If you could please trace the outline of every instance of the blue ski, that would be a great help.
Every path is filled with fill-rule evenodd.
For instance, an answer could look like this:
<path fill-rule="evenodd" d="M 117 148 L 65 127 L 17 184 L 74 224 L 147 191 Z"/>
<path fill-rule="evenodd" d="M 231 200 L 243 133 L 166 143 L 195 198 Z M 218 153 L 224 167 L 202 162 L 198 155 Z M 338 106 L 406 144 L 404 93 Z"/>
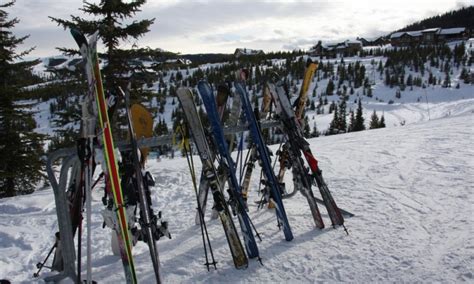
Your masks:
<path fill-rule="evenodd" d="M 249 258 L 259 258 L 260 260 L 257 244 L 253 232 L 250 219 L 245 209 L 245 205 L 242 197 L 241 188 L 237 180 L 235 173 L 236 171 L 235 164 L 230 154 L 229 150 L 220 122 L 219 115 L 217 111 L 214 95 L 209 83 L 205 81 L 200 81 L 198 84 L 198 89 L 204 104 L 210 122 L 214 140 L 220 155 L 220 165 L 228 168 L 230 189 L 229 192 L 231 198 L 231 202 L 239 221 L 247 253 Z"/>
<path fill-rule="evenodd" d="M 236 82 L 234 85 L 238 94 L 240 95 L 242 103 L 242 107 L 249 125 L 250 134 L 253 141 L 259 154 L 260 159 L 262 163 L 262 167 L 266 178 L 266 182 L 271 191 L 270 196 L 275 205 L 276 213 L 279 225 L 282 226 L 286 241 L 290 241 L 293 239 L 293 235 L 290 226 L 282 200 L 280 186 L 272 169 L 270 157 L 262 136 L 261 131 L 254 114 L 245 86 L 242 82 Z"/>

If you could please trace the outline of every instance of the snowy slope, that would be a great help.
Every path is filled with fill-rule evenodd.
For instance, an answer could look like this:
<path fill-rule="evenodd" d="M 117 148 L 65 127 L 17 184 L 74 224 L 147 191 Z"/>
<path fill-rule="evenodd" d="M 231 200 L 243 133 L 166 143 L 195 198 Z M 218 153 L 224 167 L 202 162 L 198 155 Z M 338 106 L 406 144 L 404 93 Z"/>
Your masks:
<path fill-rule="evenodd" d="M 325 178 L 338 204 L 357 215 L 345 221 L 351 235 L 346 236 L 342 229 L 327 228 L 321 231 L 314 228 L 306 201 L 300 194 L 284 201 L 295 238 L 291 243 L 284 241 L 283 234 L 276 229 L 275 213 L 267 209 L 258 211 L 252 201 L 258 199 L 256 191 L 259 169 L 255 170 L 251 185 L 250 214 L 263 238 L 259 245 L 264 266 L 252 259 L 247 270 L 234 270 L 220 223 L 209 220 L 208 226 L 215 255 L 218 262 L 218 270 L 207 272 L 205 268 L 199 227 L 194 225 L 195 198 L 189 173 L 184 159 L 149 161 L 148 166 L 158 182 L 152 197 L 155 208 L 161 210 L 168 221 L 174 239 L 158 241 L 164 281 L 168 283 L 186 283 L 203 282 L 217 283 L 282 282 L 301 283 L 328 282 L 445 282 L 474 281 L 474 225 L 473 214 L 474 152 L 472 146 L 474 139 L 474 117 L 472 111 L 461 116 L 452 116 L 411 125 L 317 138 L 310 141 L 313 152 L 317 154 Z M 32 278 L 36 262 L 42 260 L 53 243 L 53 235 L 57 226 L 52 190 L 48 188 L 30 195 L 0 200 L 0 278 L 7 278 L 17 283 L 43 282 Z M 111 255 L 109 229 L 101 229 L 102 191 L 97 189 L 93 194 L 93 278 L 101 283 L 116 283 L 125 281 L 120 259 Z M 146 244 L 140 243 L 134 250 L 139 281 L 143 283 L 153 283 L 153 273 Z M 330 222 L 325 210 L 321 208 L 326 224 Z M 286 177 L 286 186 L 292 186 L 289 173 Z"/>

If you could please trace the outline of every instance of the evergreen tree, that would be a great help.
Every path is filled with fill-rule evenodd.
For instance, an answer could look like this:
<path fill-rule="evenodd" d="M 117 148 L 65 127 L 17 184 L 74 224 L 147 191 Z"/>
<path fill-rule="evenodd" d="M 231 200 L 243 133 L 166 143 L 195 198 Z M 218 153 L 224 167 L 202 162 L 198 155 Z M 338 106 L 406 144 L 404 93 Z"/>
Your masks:
<path fill-rule="evenodd" d="M 311 136 L 311 130 L 309 126 L 309 123 L 308 118 L 305 114 L 304 121 L 304 125 L 303 134 L 305 138 L 310 138 Z"/>
<path fill-rule="evenodd" d="M 373 129 L 379 128 L 379 119 L 377 115 L 375 109 L 371 117 L 370 126 L 370 127 L 368 128 Z"/>
<path fill-rule="evenodd" d="M 350 113 L 349 116 L 350 117 L 349 120 L 348 132 L 352 132 L 355 126 L 355 120 L 354 111 L 351 109 L 349 113 Z"/>
<path fill-rule="evenodd" d="M 386 127 L 385 122 L 384 116 L 383 113 L 380 119 L 378 128 L 379 127 L 380 128 L 384 128 Z"/>
<path fill-rule="evenodd" d="M 328 134 L 329 135 L 337 134 L 338 133 L 339 125 L 339 115 L 337 105 L 334 105 L 334 112 L 333 119 L 330 124 L 327 135 Z"/>
<path fill-rule="evenodd" d="M 346 132 L 347 130 L 347 126 L 346 117 L 347 113 L 346 112 L 346 104 L 345 100 L 341 100 L 339 104 L 338 124 L 338 128 L 339 132 Z"/>
<path fill-rule="evenodd" d="M 334 83 L 332 79 L 330 79 L 327 85 L 326 91 L 326 95 L 331 96 L 329 95 L 333 95 L 335 87 Z"/>
<path fill-rule="evenodd" d="M 450 71 L 445 72 L 445 78 L 443 82 L 443 88 L 446 88 L 451 87 L 451 81 L 450 77 L 449 72 Z"/>
<path fill-rule="evenodd" d="M 317 128 L 316 122 L 314 122 L 313 125 L 313 129 L 311 135 L 311 137 L 319 137 L 320 133 Z"/>
<path fill-rule="evenodd" d="M 39 182 L 43 176 L 42 172 L 43 164 L 41 160 L 42 151 L 42 136 L 33 132 L 36 125 L 31 113 L 27 110 L 28 106 L 19 106 L 13 101 L 21 94 L 22 80 L 22 74 L 29 71 L 34 62 L 14 62 L 31 51 L 31 49 L 20 53 L 15 52 L 18 46 L 29 36 L 17 37 L 11 31 L 19 21 L 17 18 L 8 19 L 8 14 L 5 9 L 14 5 L 15 1 L 0 4 L 0 156 L 2 161 L 0 165 L 0 198 L 30 193 L 34 191 L 35 184 Z"/>
<path fill-rule="evenodd" d="M 149 31 L 149 27 L 153 24 L 154 19 L 146 19 L 129 23 L 126 21 L 133 18 L 137 12 L 141 12 L 140 7 L 145 4 L 146 0 L 125 1 L 119 0 L 102 0 L 97 4 L 85 1 L 83 6 L 80 10 L 86 14 L 94 17 L 94 19 L 90 20 L 77 16 L 71 16 L 71 20 L 67 20 L 51 17 L 50 19 L 66 29 L 76 27 L 88 36 L 99 30 L 99 36 L 102 40 L 106 48 L 106 52 L 105 57 L 107 64 L 102 73 L 104 77 L 104 86 L 106 90 L 114 90 L 119 86 L 125 89 L 126 83 L 123 79 L 126 75 L 140 67 L 133 64 L 129 64 L 129 60 L 146 55 L 150 55 L 150 51 L 142 49 L 127 50 L 119 48 L 120 42 L 133 38 L 135 41 Z M 59 49 L 68 54 L 76 53 L 78 51 L 62 48 Z"/>
<path fill-rule="evenodd" d="M 365 130 L 364 120 L 363 115 L 363 111 L 361 101 L 361 99 L 359 99 L 358 102 L 358 107 L 356 111 L 356 114 L 354 126 L 352 130 L 355 131 L 360 131 Z"/>

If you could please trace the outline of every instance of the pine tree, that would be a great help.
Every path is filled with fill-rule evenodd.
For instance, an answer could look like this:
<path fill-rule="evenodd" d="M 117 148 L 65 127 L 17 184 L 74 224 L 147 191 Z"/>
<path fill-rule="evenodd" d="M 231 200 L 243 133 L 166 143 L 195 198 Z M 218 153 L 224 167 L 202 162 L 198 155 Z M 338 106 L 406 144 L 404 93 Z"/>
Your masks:
<path fill-rule="evenodd" d="M 305 138 L 310 138 L 311 136 L 311 130 L 309 126 L 309 123 L 308 118 L 305 114 L 304 121 L 304 125 L 303 134 Z"/>
<path fill-rule="evenodd" d="M 348 132 L 352 132 L 355 126 L 355 120 L 354 111 L 351 109 L 349 113 L 350 113 L 349 118 L 350 116 L 349 121 Z"/>
<path fill-rule="evenodd" d="M 20 53 L 15 52 L 18 46 L 29 36 L 17 37 L 11 31 L 19 21 L 17 18 L 8 19 L 8 13 L 4 10 L 15 4 L 15 0 L 0 5 L 0 155 L 1 159 L 0 170 L 0 198 L 30 193 L 34 191 L 35 186 L 43 177 L 42 171 L 43 167 L 41 157 L 43 153 L 42 136 L 33 132 L 36 125 L 32 116 L 25 106 L 18 106 L 14 101 L 20 94 L 22 85 L 21 76 L 35 63 L 31 62 L 14 62 L 31 51 L 31 49 Z"/>
<path fill-rule="evenodd" d="M 346 110 L 346 104 L 345 100 L 341 100 L 339 104 L 339 108 L 338 121 L 337 123 L 339 132 L 345 132 L 347 131 L 347 127 L 346 116 L 347 115 Z"/>
<path fill-rule="evenodd" d="M 311 137 L 319 137 L 320 133 L 317 128 L 316 122 L 314 122 L 313 125 L 313 129 L 311 135 Z"/>
<path fill-rule="evenodd" d="M 380 119 L 378 128 L 384 128 L 386 127 L 385 122 L 384 116 L 383 113 Z"/>
<path fill-rule="evenodd" d="M 368 128 L 373 129 L 379 128 L 379 119 L 377 115 L 375 109 L 371 117 L 370 126 L 370 127 Z"/>
<path fill-rule="evenodd" d="M 327 85 L 326 91 L 326 95 L 331 96 L 329 95 L 333 95 L 335 87 L 334 83 L 332 79 L 330 79 Z"/>
<path fill-rule="evenodd" d="M 53 17 L 49 18 L 64 28 L 77 28 L 87 35 L 90 35 L 99 30 L 99 36 L 102 40 L 106 48 L 106 52 L 105 57 L 107 64 L 102 73 L 104 77 L 104 85 L 106 90 L 114 90 L 119 86 L 125 89 L 126 83 L 123 79 L 125 75 L 135 70 L 138 66 L 133 66 L 129 64 L 130 60 L 149 53 L 151 51 L 142 49 L 127 50 L 119 48 L 120 42 L 133 38 L 135 41 L 149 31 L 149 27 L 153 24 L 154 19 L 146 19 L 129 23 L 126 21 L 133 18 L 137 12 L 141 12 L 140 7 L 145 4 L 146 0 L 125 1 L 119 0 L 102 0 L 97 4 L 84 1 L 84 6 L 80 10 L 86 14 L 95 18 L 92 20 L 88 20 L 79 16 L 71 16 L 71 20 L 66 20 Z M 58 48 L 69 55 L 78 51 L 62 48 Z"/>
<path fill-rule="evenodd" d="M 328 135 L 338 134 L 339 124 L 339 115 L 337 105 L 334 104 L 334 112 L 333 119 L 330 124 L 328 131 Z"/>
<path fill-rule="evenodd" d="M 364 120 L 363 115 L 363 111 L 361 101 L 361 99 L 359 99 L 358 102 L 358 107 L 356 111 L 355 123 L 353 129 L 353 131 L 360 131 L 365 130 Z"/>

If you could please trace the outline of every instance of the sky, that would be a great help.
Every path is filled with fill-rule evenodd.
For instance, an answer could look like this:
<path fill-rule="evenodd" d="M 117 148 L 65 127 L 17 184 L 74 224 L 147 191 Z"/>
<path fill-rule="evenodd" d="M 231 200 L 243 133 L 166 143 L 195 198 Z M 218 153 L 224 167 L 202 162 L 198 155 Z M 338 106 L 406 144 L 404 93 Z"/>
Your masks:
<path fill-rule="evenodd" d="M 183 53 L 233 53 L 236 48 L 244 48 L 261 49 L 265 51 L 285 51 L 297 49 L 307 50 L 319 40 L 326 42 L 332 42 L 359 37 L 373 37 L 383 35 L 417 21 L 465 6 L 474 5 L 474 0 L 315 0 L 281 0 L 275 1 L 253 0 L 147 0 L 134 20 L 155 18 L 155 22 L 150 28 L 150 32 L 137 40 L 132 40 L 121 43 L 124 48 L 134 45 L 141 47 L 161 48 L 169 51 Z M 61 54 L 55 47 L 76 47 L 70 34 L 50 20 L 48 16 L 67 19 L 72 15 L 86 17 L 80 9 L 84 3 L 80 0 L 16 0 L 16 4 L 7 10 L 11 17 L 17 17 L 20 21 L 13 31 L 17 36 L 30 35 L 21 48 L 35 47 L 30 57 L 43 57 Z M 97 4 L 100 0 L 89 0 Z"/>

